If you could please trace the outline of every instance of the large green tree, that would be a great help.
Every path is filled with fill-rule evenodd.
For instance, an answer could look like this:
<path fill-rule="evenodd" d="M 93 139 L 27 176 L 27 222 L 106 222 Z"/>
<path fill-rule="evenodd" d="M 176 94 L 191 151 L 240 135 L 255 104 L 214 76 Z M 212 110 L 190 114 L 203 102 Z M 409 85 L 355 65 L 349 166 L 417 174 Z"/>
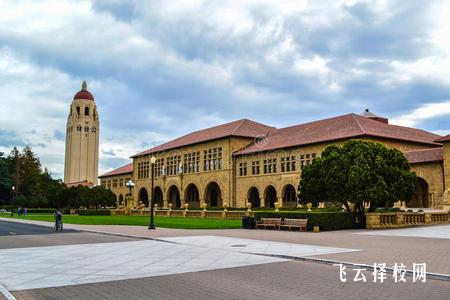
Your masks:
<path fill-rule="evenodd" d="M 409 200 L 415 191 L 416 176 L 410 169 L 409 163 L 402 153 L 396 149 L 389 149 L 382 144 L 360 140 L 351 140 L 340 146 L 332 145 L 326 148 L 319 157 L 315 159 L 311 165 L 304 167 L 299 185 L 300 197 L 302 202 L 328 201 L 342 204 L 350 211 L 349 203 L 354 203 L 358 212 L 362 216 L 364 212 L 364 203 L 370 203 L 370 211 L 379 206 L 389 207 L 396 201 L 400 200 L 405 201 Z"/>

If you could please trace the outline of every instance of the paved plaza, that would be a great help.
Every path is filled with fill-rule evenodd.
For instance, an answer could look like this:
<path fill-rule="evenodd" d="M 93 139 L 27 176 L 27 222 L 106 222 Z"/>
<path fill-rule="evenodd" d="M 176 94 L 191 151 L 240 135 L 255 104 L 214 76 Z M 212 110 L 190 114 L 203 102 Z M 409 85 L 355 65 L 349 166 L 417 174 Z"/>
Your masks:
<path fill-rule="evenodd" d="M 68 231 L 61 234 L 52 232 L 52 224 L 46 222 L 0 219 L 0 283 L 17 299 L 173 299 L 178 298 L 201 299 L 271 299 L 275 298 L 294 299 L 373 299 L 375 294 L 379 297 L 402 299 L 447 299 L 450 288 L 450 265 L 446 257 L 450 256 L 450 225 L 421 227 L 394 230 L 372 231 L 352 230 L 316 233 L 255 230 L 184 230 L 158 228 L 153 231 L 137 226 L 118 226 L 64 225 Z M 370 270 L 366 271 L 368 279 L 366 283 L 351 282 L 352 265 L 348 265 L 349 281 L 343 284 L 339 279 L 339 269 L 330 262 L 341 262 L 370 265 L 374 263 L 405 263 L 409 270 L 412 262 L 427 262 L 427 272 L 443 274 L 439 277 L 430 277 L 426 283 L 412 282 L 411 275 L 405 283 L 394 283 L 391 273 L 383 284 L 371 282 Z"/>
<path fill-rule="evenodd" d="M 425 238 L 446 239 L 450 239 L 450 225 L 445 225 L 439 226 L 440 225 L 429 226 L 397 229 L 377 230 L 360 232 L 355 234 L 373 235 L 384 236 L 391 236 L 414 237 Z"/>

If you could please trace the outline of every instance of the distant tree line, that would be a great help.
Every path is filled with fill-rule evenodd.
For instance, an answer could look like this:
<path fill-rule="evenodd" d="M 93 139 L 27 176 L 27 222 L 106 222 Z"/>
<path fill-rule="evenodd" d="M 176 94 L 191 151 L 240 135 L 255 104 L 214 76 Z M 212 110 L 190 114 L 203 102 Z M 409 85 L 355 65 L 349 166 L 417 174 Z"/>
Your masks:
<path fill-rule="evenodd" d="M 112 206 L 116 204 L 116 196 L 111 191 L 99 186 L 89 188 L 84 186 L 68 187 L 63 183 L 61 179 L 53 179 L 46 167 L 43 170 L 39 159 L 29 146 L 25 146 L 20 152 L 15 146 L 11 151 L 9 155 L 0 152 L 0 206 L 20 206 L 33 208 L 37 207 L 48 208 L 64 208 L 97 207 Z"/>

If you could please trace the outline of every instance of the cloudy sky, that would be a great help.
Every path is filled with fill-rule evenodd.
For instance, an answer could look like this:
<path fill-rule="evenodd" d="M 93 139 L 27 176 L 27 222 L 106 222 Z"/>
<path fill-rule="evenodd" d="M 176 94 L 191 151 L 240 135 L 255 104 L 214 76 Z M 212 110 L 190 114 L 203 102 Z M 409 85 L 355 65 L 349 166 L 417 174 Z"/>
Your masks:
<path fill-rule="evenodd" d="M 58 178 L 63 174 L 65 128 L 69 106 L 83 79 L 88 82 L 88 88 L 94 95 L 99 109 L 101 125 L 100 174 L 129 162 L 129 155 L 191 131 L 242 118 L 248 118 L 271 125 L 282 127 L 351 112 L 359 113 L 366 108 L 390 119 L 391 123 L 418 127 L 442 134 L 450 133 L 450 5 L 448 1 L 363 1 L 352 0 L 308 1 L 262 0 L 212 1 L 128 1 L 110 0 L 88 1 L 44 0 L 40 1 L 0 0 L 0 151 L 9 152 L 12 146 L 31 145 L 45 166 Z"/>

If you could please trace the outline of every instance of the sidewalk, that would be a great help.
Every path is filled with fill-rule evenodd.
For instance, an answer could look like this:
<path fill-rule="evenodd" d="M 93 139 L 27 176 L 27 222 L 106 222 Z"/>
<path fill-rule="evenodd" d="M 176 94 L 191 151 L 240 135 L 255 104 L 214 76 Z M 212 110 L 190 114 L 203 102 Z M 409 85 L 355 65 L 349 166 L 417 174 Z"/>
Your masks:
<path fill-rule="evenodd" d="M 339 253 L 317 256 L 317 258 L 369 265 L 376 263 L 385 263 L 389 266 L 402 263 L 411 269 L 413 263 L 426 263 L 428 272 L 440 273 L 450 275 L 450 262 L 449 258 L 450 239 L 438 238 L 411 237 L 403 236 L 366 235 L 367 230 L 347 230 L 324 232 L 319 233 L 258 230 L 231 229 L 215 230 L 195 230 L 160 228 L 149 230 L 144 226 L 100 225 L 86 225 L 64 224 L 65 228 L 97 233 L 110 234 L 142 238 L 157 239 L 171 237 L 196 236 L 221 236 L 281 242 L 343 248 L 358 249 L 362 251 L 346 253 Z M 0 218 L 6 221 L 21 222 L 52 227 L 53 223 L 37 221 Z M 428 230 L 433 231 L 436 226 L 427 226 Z M 444 225 L 445 230 L 450 230 L 450 225 Z M 381 231 L 369 231 L 372 233 Z M 443 230 L 441 225 L 439 230 Z"/>

